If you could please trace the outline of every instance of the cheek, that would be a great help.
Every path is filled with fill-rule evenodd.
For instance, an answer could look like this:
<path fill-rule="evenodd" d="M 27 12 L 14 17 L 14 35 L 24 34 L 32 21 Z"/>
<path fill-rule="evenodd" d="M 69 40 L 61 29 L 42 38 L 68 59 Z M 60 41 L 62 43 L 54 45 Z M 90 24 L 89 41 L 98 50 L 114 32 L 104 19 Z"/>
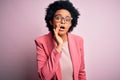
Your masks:
<path fill-rule="evenodd" d="M 71 26 L 71 24 L 68 24 L 67 26 L 68 30 Z"/>
<path fill-rule="evenodd" d="M 52 27 L 56 27 L 56 26 L 60 25 L 60 23 L 56 23 L 53 19 L 52 25 L 54 26 Z"/>
<path fill-rule="evenodd" d="M 67 27 L 67 32 L 68 32 L 71 26 L 71 25 L 70 23 Z"/>
<path fill-rule="evenodd" d="M 68 32 L 71 26 L 67 26 L 66 31 L 67 32 Z"/>
<path fill-rule="evenodd" d="M 51 26 L 52 25 L 55 25 L 56 24 L 54 20 L 50 21 Z"/>

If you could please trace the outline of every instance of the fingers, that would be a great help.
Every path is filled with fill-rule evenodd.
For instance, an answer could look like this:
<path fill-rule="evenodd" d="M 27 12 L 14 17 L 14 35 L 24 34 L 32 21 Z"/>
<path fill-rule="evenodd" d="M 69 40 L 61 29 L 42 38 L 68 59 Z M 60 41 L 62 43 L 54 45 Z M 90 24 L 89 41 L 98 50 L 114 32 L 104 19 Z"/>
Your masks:
<path fill-rule="evenodd" d="M 53 30 L 56 36 L 58 33 L 60 28 L 60 24 L 56 24 L 53 29 Z"/>

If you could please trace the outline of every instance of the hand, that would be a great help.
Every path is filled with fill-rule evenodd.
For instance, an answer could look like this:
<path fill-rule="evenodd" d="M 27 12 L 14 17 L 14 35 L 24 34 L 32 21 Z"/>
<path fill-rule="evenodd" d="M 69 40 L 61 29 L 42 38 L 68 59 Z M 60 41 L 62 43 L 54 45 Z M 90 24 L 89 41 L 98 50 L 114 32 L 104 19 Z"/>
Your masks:
<path fill-rule="evenodd" d="M 54 37 L 57 44 L 57 50 L 60 52 L 62 48 L 63 43 L 63 39 L 60 37 L 58 33 L 60 28 L 60 25 L 58 25 L 53 29 L 54 33 Z"/>

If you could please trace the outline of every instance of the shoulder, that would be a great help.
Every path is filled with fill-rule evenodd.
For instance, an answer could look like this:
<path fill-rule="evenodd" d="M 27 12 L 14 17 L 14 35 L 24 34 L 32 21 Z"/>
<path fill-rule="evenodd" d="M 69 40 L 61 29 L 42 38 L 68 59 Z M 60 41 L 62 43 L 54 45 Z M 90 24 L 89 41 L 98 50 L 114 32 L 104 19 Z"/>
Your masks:
<path fill-rule="evenodd" d="M 81 48 L 82 50 L 83 48 L 84 41 L 82 36 L 81 38 L 81 36 L 69 33 L 68 36 L 70 45 L 71 44 L 77 45 L 76 46 Z"/>
<path fill-rule="evenodd" d="M 50 39 L 52 36 L 52 34 L 50 33 L 46 34 L 45 34 L 36 38 L 35 41 L 38 42 L 44 42 L 48 40 L 50 40 Z"/>
<path fill-rule="evenodd" d="M 69 37 L 70 37 L 76 41 L 82 41 L 83 43 L 83 37 L 75 34 L 68 33 Z"/>

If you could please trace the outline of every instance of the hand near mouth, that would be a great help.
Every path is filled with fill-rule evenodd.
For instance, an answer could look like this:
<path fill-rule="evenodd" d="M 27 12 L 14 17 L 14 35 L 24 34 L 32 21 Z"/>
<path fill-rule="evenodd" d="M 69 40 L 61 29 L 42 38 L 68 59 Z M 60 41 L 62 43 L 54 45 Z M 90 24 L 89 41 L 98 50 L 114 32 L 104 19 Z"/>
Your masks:
<path fill-rule="evenodd" d="M 58 26 L 53 29 L 54 33 L 54 37 L 57 44 L 57 47 L 56 47 L 59 53 L 61 51 L 63 43 L 63 41 L 59 34 L 58 34 L 60 27 L 60 25 Z"/>

